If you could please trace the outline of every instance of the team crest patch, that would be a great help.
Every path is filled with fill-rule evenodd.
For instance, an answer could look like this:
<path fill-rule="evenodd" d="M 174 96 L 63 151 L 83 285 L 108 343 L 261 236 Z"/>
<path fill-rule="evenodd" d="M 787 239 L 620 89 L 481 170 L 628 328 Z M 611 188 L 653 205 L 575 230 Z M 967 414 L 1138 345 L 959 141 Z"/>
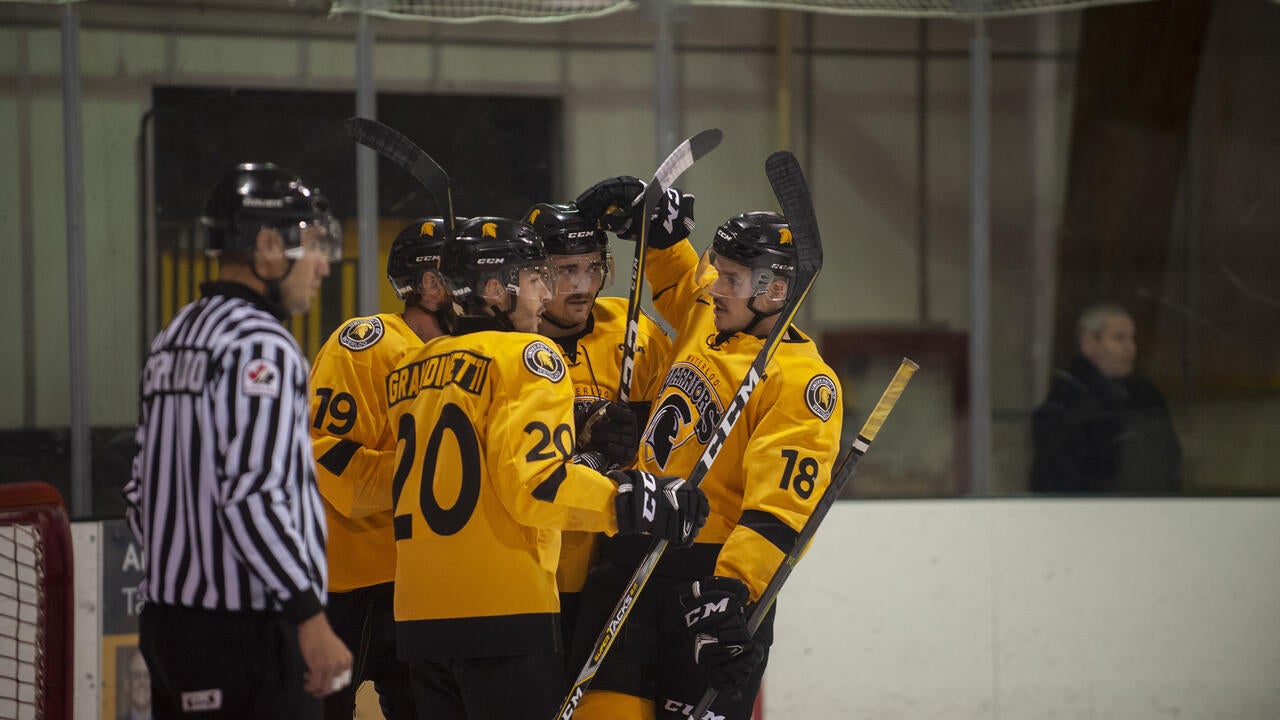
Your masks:
<path fill-rule="evenodd" d="M 805 392 L 806 404 L 811 411 L 824 422 L 830 418 L 834 411 L 838 397 L 838 390 L 833 380 L 825 375 L 817 375 L 810 380 Z"/>
<path fill-rule="evenodd" d="M 342 346 L 354 351 L 359 351 L 367 348 L 377 343 L 384 335 L 385 329 L 381 319 L 376 317 L 360 318 L 351 321 L 341 330 L 339 341 Z"/>
<path fill-rule="evenodd" d="M 269 360 L 259 358 L 250 360 L 242 369 L 240 385 L 243 395 L 269 397 L 278 397 L 280 393 L 281 381 L 281 372 L 278 366 Z"/>
<path fill-rule="evenodd" d="M 545 343 L 541 341 L 535 341 L 524 348 L 523 358 L 526 367 L 535 374 L 546 378 L 554 382 L 558 382 L 565 376 L 566 368 L 561 356 Z"/>

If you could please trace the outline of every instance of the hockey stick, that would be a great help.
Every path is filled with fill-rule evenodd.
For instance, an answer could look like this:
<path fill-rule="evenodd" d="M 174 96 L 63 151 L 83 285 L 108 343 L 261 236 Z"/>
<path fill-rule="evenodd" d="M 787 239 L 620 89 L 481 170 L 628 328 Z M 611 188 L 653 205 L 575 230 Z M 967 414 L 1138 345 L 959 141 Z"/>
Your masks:
<path fill-rule="evenodd" d="M 643 195 L 643 220 L 635 246 L 626 319 L 626 330 L 622 347 L 622 355 L 617 402 L 628 403 L 633 377 L 635 352 L 638 339 L 638 320 L 640 313 L 643 284 L 643 271 L 648 243 L 650 223 L 648 219 L 655 211 L 661 196 L 679 176 L 697 161 L 717 147 L 722 140 L 723 134 L 719 129 L 712 128 L 703 130 L 682 142 L 659 166 Z"/>
<path fill-rule="evenodd" d="M 761 382 L 766 367 L 794 319 L 801 304 L 812 288 L 822 265 L 821 242 L 806 183 L 797 161 L 791 153 L 780 150 L 766 160 L 766 173 L 790 227 L 797 254 L 797 270 L 792 282 L 796 291 L 782 308 L 777 321 L 758 352 L 698 461 L 686 479 L 690 485 L 698 486 L 714 462 L 756 386 Z M 556 717 L 560 720 L 568 720 L 573 714 L 629 615 L 638 597 L 649 580 L 669 543 L 664 539 L 657 539 L 636 568 L 572 686 Z"/>
<path fill-rule="evenodd" d="M 447 238 L 456 238 L 456 219 L 453 208 L 450 178 L 440 165 L 412 141 L 391 127 L 372 119 L 361 117 L 352 117 L 344 121 L 344 129 L 353 140 L 372 149 L 406 172 L 424 186 L 432 196 L 445 219 Z"/>
<path fill-rule="evenodd" d="M 773 604 L 782 586 L 790 576 L 825 517 L 852 477 L 858 462 L 867 451 L 878 433 L 882 424 L 896 404 L 902 392 L 918 368 L 918 364 L 904 357 L 896 372 L 833 475 L 831 481 L 798 535 L 795 543 L 768 583 L 747 622 L 748 633 L 754 635 Z M 715 688 L 708 688 L 697 705 L 689 714 L 691 719 L 702 718 L 719 693 Z"/>

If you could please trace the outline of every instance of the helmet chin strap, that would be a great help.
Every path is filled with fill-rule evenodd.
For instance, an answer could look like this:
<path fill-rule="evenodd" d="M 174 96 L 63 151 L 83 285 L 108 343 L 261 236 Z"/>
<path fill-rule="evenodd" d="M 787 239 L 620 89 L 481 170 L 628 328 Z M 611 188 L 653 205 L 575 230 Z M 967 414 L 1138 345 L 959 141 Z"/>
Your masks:
<path fill-rule="evenodd" d="M 446 319 L 448 315 L 444 310 L 444 307 L 438 310 L 431 310 L 423 303 L 420 294 L 415 301 L 409 303 L 409 307 L 415 308 L 419 310 L 435 320 L 440 327 L 446 327 Z"/>
<path fill-rule="evenodd" d="M 504 309 L 493 303 L 488 304 L 488 308 L 491 313 L 494 320 L 499 324 L 502 329 L 510 331 L 516 329 L 510 317 L 516 302 L 516 296 L 508 291 L 507 296 L 508 301 L 507 303 L 508 307 Z"/>
<path fill-rule="evenodd" d="M 756 329 L 763 320 L 779 314 L 785 306 L 780 306 L 776 309 L 771 311 L 761 311 L 755 307 L 755 299 L 760 295 L 755 295 L 747 301 L 747 308 L 752 312 L 753 318 L 739 330 L 725 330 L 717 333 L 713 345 L 720 345 L 733 335 L 739 333 L 759 337 L 763 337 L 769 333 L 765 332 L 757 332 Z"/>
<path fill-rule="evenodd" d="M 278 309 L 281 316 L 287 315 L 283 302 L 281 283 L 287 278 L 294 268 L 295 260 L 286 257 L 287 266 L 285 273 L 277 278 L 266 278 L 259 273 L 255 262 L 250 261 L 249 268 L 254 277 L 261 281 L 266 286 L 266 294 L 265 298 L 269 304 Z"/>

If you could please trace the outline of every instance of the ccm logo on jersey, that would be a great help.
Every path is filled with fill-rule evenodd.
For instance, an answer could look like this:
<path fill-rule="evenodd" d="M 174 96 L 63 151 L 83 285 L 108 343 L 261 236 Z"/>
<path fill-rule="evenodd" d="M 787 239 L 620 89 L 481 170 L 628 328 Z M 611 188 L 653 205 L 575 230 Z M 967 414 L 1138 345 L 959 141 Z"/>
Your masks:
<path fill-rule="evenodd" d="M 276 364 L 267 359 L 251 359 L 242 369 L 240 387 L 243 395 L 269 397 L 279 397 L 281 382 L 281 372 Z"/>
<path fill-rule="evenodd" d="M 339 339 L 341 345 L 353 351 L 359 351 L 367 348 L 377 343 L 384 335 L 385 329 L 381 319 L 376 317 L 354 319 L 342 329 Z"/>
<path fill-rule="evenodd" d="M 529 344 L 524 350 L 523 357 L 526 367 L 535 374 L 546 378 L 556 383 L 565 376 L 566 370 L 564 363 L 560 355 L 544 342 L 536 341 Z"/>
<path fill-rule="evenodd" d="M 830 418 L 834 411 L 838 397 L 838 390 L 833 380 L 825 375 L 818 375 L 810 380 L 805 392 L 805 400 L 808 407 L 815 415 L 825 422 Z"/>

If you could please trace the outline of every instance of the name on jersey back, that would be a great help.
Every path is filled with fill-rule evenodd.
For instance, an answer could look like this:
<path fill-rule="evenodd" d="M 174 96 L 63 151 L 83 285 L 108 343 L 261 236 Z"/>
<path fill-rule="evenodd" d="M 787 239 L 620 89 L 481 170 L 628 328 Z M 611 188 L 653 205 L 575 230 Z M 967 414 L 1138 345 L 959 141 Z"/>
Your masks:
<path fill-rule="evenodd" d="M 457 350 L 430 356 L 424 359 L 396 369 L 389 374 L 386 381 L 388 407 L 417 396 L 421 391 L 429 389 L 441 389 L 451 384 L 455 385 L 472 394 L 479 394 L 485 385 L 491 358 L 465 350 Z"/>

